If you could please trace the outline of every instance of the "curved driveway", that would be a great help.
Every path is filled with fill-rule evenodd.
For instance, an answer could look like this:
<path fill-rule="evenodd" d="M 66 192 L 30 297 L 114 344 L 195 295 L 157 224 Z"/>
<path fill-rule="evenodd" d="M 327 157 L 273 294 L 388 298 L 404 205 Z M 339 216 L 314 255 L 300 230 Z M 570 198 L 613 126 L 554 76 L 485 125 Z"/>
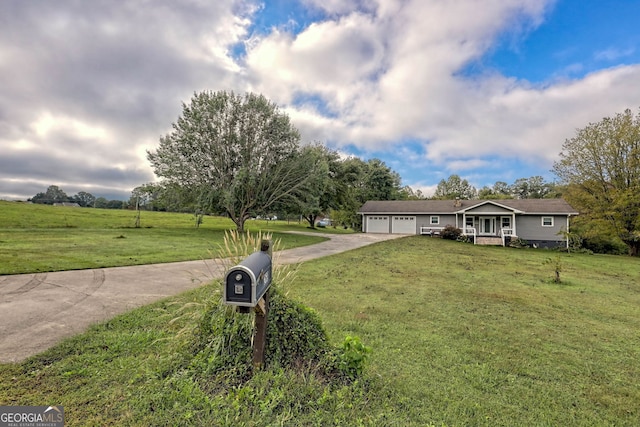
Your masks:
<path fill-rule="evenodd" d="M 197 287 L 223 275 L 220 260 L 202 260 L 162 264 L 43 273 L 0 276 L 0 362 L 17 362 L 47 349 L 65 338 L 84 331 L 91 324 L 111 318 L 118 314 L 172 295 Z M 313 233 L 331 239 L 318 244 L 278 252 L 274 262 L 284 264 L 292 264 L 346 251 L 381 241 L 402 237 L 401 235 L 376 234 L 359 234 L 338 235 Z"/>

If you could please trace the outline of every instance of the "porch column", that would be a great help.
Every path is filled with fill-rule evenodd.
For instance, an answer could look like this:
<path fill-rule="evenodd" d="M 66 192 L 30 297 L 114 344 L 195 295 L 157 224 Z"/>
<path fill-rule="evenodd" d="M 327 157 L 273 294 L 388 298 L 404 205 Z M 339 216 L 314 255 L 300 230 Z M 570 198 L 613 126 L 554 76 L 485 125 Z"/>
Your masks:
<path fill-rule="evenodd" d="M 515 213 L 512 213 L 512 235 L 513 235 L 517 236 L 516 225 L 516 218 Z"/>

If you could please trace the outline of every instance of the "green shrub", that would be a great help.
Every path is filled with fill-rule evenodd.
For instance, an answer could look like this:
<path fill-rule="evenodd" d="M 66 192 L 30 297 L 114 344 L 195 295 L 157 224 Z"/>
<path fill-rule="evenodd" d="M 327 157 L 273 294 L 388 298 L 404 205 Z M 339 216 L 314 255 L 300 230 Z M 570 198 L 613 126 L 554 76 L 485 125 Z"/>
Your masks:
<path fill-rule="evenodd" d="M 267 342 L 265 352 L 265 364 L 273 366 L 292 367 L 307 363 L 320 363 L 331 349 L 326 332 L 318 315 L 312 309 L 285 297 L 278 289 L 271 288 L 270 304 L 267 322 Z"/>
<path fill-rule="evenodd" d="M 544 261 L 543 264 L 547 264 L 552 266 L 554 270 L 554 279 L 553 279 L 555 283 L 561 283 L 561 273 L 563 269 L 563 262 L 562 258 L 560 254 L 556 254 L 555 258 L 549 258 Z"/>
<path fill-rule="evenodd" d="M 590 250 L 595 253 L 615 255 L 624 255 L 628 253 L 627 246 L 620 240 L 614 237 L 604 236 L 600 235 L 582 239 L 582 247 Z"/>
<path fill-rule="evenodd" d="M 318 315 L 311 309 L 286 297 L 282 292 L 272 286 L 270 290 L 270 297 L 265 354 L 265 368 L 270 369 L 308 370 L 327 379 L 346 380 L 355 380 L 362 372 L 371 349 L 363 344 L 358 337 L 347 336 L 341 347 L 335 348 L 330 344 L 327 334 Z M 230 383 L 236 385 L 251 376 L 253 370 L 251 338 L 253 331 L 253 313 L 247 314 L 238 313 L 234 307 L 224 305 L 218 295 L 218 301 L 207 308 L 202 315 L 192 348 L 195 354 L 192 366 L 207 376 L 223 374 Z"/>
<path fill-rule="evenodd" d="M 460 237 L 462 233 L 461 229 L 456 227 L 452 225 L 446 225 L 444 229 L 442 230 L 441 235 L 442 239 L 456 240 Z"/>
<path fill-rule="evenodd" d="M 355 379 L 360 376 L 364 368 L 365 363 L 368 357 L 371 352 L 371 348 L 364 345 L 358 337 L 347 336 L 344 341 L 342 346 L 338 354 L 338 369 L 342 374 L 351 379 Z"/>

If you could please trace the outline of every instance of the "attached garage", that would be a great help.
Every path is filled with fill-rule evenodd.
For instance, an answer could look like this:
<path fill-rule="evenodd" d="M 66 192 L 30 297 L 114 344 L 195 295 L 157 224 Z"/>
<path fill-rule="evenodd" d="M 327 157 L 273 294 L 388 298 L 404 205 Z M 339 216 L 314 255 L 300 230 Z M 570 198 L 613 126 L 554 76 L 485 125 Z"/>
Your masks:
<path fill-rule="evenodd" d="M 371 233 L 389 233 L 389 216 L 367 216 L 367 221 L 366 232 Z"/>
<path fill-rule="evenodd" d="M 416 216 L 392 216 L 392 234 L 416 234 L 417 230 L 416 223 Z"/>

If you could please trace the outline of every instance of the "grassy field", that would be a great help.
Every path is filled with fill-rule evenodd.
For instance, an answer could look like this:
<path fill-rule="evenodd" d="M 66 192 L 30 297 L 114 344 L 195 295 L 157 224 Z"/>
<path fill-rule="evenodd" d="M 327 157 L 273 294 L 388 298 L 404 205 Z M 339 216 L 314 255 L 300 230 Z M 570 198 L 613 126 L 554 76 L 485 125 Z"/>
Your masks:
<path fill-rule="evenodd" d="M 195 227 L 194 215 L 157 212 L 141 212 L 139 229 L 135 227 L 136 211 L 63 207 L 7 202 L 0 201 L 0 275 L 9 274 L 107 267 L 202 259 L 214 256 L 225 231 L 235 227 L 230 219 L 219 217 L 205 217 L 199 228 Z M 285 234 L 286 231 L 312 231 L 306 227 L 306 223 L 279 221 L 250 220 L 245 224 L 250 231 L 264 230 L 272 232 L 275 238 L 281 239 L 284 249 L 316 243 L 325 239 L 320 237 Z M 335 233 L 348 231 L 329 228 L 321 231 Z"/>
<path fill-rule="evenodd" d="M 561 284 L 554 283 L 554 264 L 546 262 L 558 255 L 542 250 L 515 250 L 506 248 L 480 247 L 433 239 L 416 237 L 365 249 L 348 255 L 306 264 L 296 286 L 291 287 L 291 294 L 318 310 L 334 335 L 355 334 L 374 347 L 374 355 L 370 375 L 381 375 L 408 405 L 404 408 L 406 420 L 415 425 L 430 423 L 457 425 L 640 425 L 640 259 L 603 256 L 561 254 Z"/>
<path fill-rule="evenodd" d="M 361 380 L 340 388 L 312 375 L 298 375 L 275 368 L 265 370 L 238 387 L 221 389 L 189 375 L 192 355 L 176 336 L 191 320 L 184 310 L 197 312 L 198 302 L 217 293 L 219 287 L 215 284 L 121 315 L 22 363 L 0 365 L 0 405 L 64 404 L 68 425 L 256 425 L 493 426 L 640 426 L 640 259 L 584 254 L 562 254 L 558 261 L 554 252 L 477 246 L 417 236 L 387 242 L 302 264 L 294 282 L 277 285 L 291 298 L 312 307 L 321 317 L 333 342 L 340 343 L 346 335 L 355 335 L 374 350 Z M 561 283 L 553 282 L 557 260 L 562 266 Z"/>

